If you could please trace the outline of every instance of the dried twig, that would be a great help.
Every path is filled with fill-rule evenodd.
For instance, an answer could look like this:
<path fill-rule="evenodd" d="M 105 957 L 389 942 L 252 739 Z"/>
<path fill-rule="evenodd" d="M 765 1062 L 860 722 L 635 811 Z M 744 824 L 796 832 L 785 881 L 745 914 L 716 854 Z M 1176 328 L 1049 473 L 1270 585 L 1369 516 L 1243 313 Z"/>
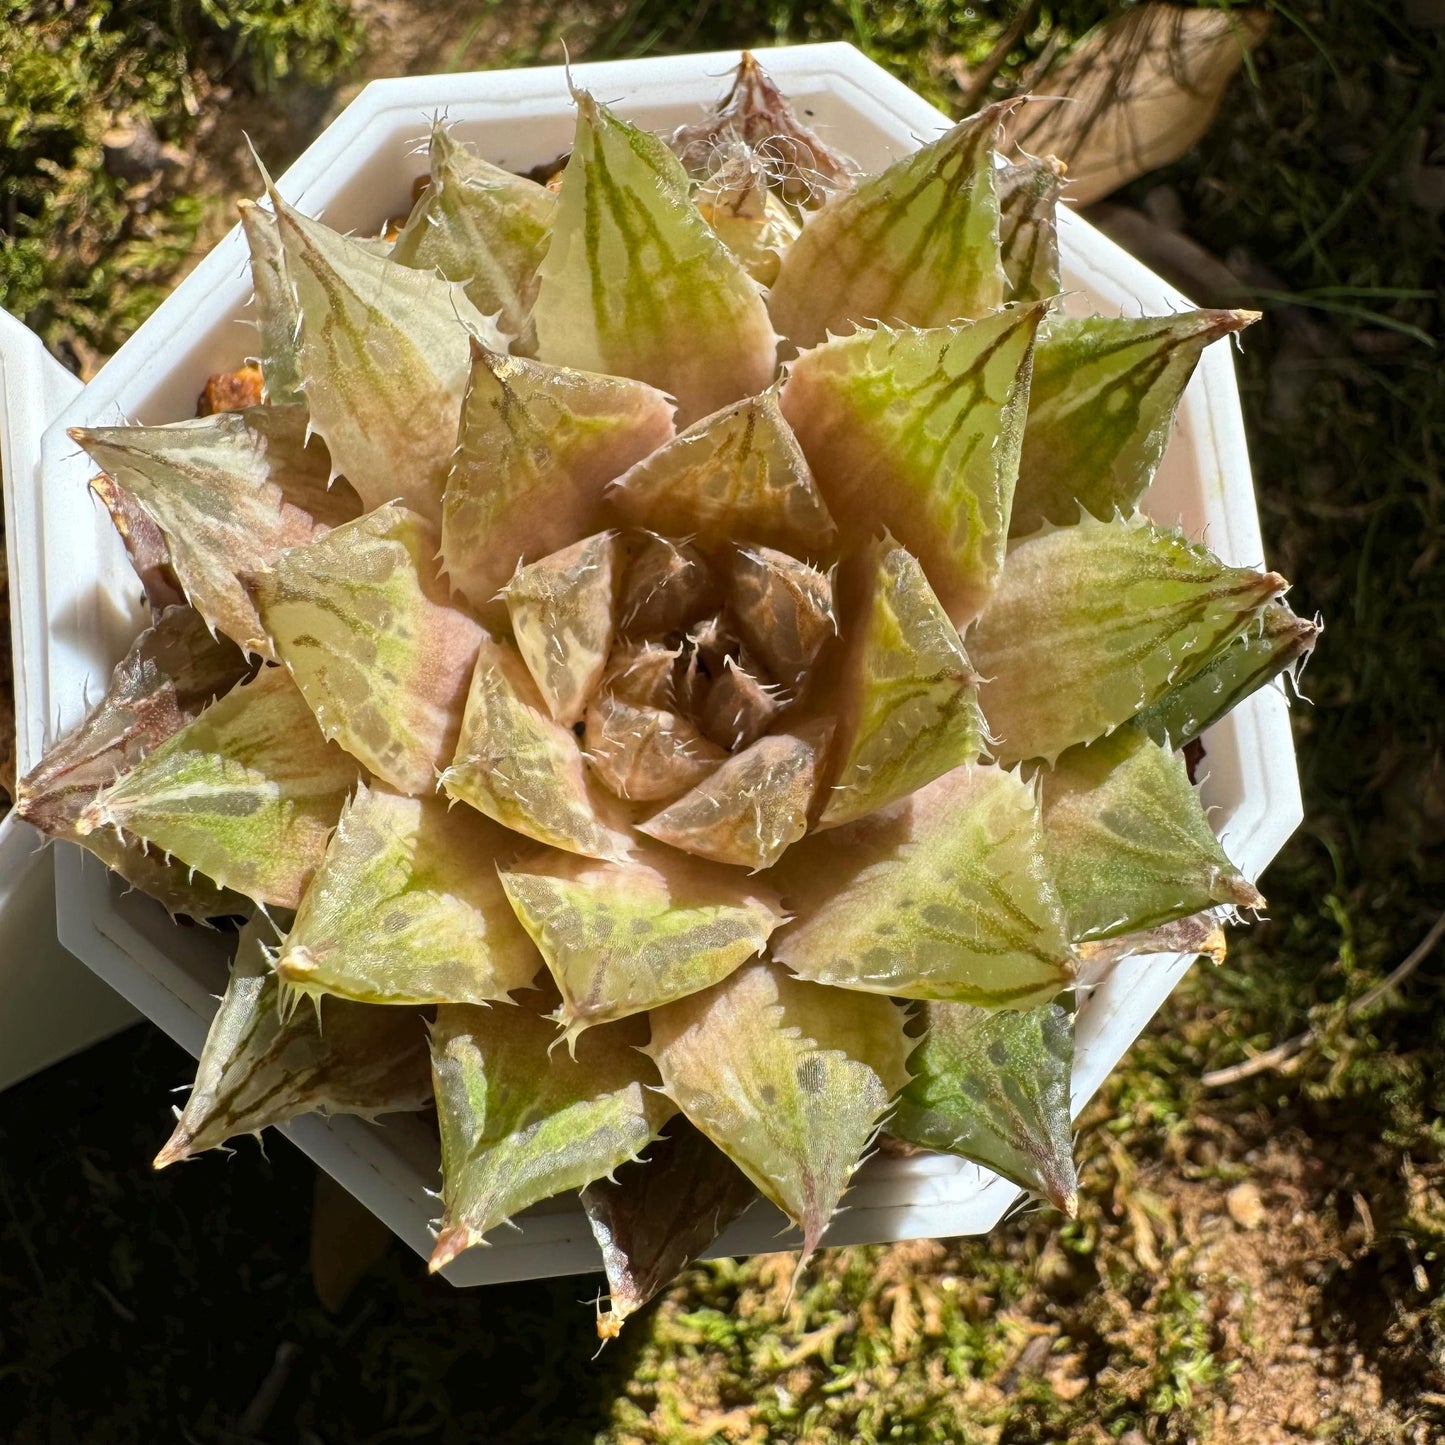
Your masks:
<path fill-rule="evenodd" d="M 1317 1030 L 1310 1029 L 1264 1052 L 1231 1066 L 1205 1073 L 1200 1081 L 1207 1087 L 1223 1087 L 1282 1066 L 1298 1054 L 1318 1037 Z M 1445 913 L 1442 914 L 1417 946 L 1392 972 L 1346 1008 L 1344 1016 L 1348 1021 L 1367 1009 L 1410 976 L 1433 950 L 1445 934 Z"/>

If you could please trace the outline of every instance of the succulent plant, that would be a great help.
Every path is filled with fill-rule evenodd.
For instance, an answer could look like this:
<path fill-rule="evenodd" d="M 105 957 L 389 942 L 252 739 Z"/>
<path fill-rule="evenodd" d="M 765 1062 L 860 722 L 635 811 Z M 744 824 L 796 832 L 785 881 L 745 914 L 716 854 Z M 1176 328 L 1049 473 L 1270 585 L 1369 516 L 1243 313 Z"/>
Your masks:
<path fill-rule="evenodd" d="M 427 184 L 393 246 L 341 235 L 280 199 L 242 209 L 255 272 L 264 404 L 189 421 L 75 432 L 158 607 L 92 718 L 20 785 L 21 811 L 192 919 L 250 914 L 192 1093 L 158 1165 L 316 1109 L 369 1114 L 435 1105 L 443 1170 L 435 1269 L 540 1199 L 580 1189 L 612 1283 L 609 1335 L 760 1193 L 798 1225 L 810 1255 L 875 1135 L 965 1156 L 1071 1211 L 1072 990 L 1082 966 L 1157 947 L 1211 948 L 1218 914 L 1262 901 L 1220 849 L 1178 748 L 1309 650 L 1317 629 L 1288 612 L 1280 576 L 1234 567 L 1138 512 L 1199 351 L 1252 319 L 1237 311 L 1137 320 L 1061 315 L 1053 163 L 996 161 L 997 106 L 869 178 L 809 133 L 750 57 L 717 113 L 665 142 L 577 91 L 577 136 L 556 192 L 488 165 L 438 126 Z"/>

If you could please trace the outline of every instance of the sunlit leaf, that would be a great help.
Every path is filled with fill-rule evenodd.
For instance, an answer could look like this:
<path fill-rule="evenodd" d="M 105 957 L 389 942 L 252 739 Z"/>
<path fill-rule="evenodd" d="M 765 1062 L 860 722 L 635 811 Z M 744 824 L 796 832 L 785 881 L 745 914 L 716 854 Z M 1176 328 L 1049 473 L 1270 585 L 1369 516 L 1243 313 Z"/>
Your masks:
<path fill-rule="evenodd" d="M 609 520 L 603 499 L 605 484 L 673 436 L 672 405 L 662 393 L 640 382 L 588 373 L 500 355 L 474 343 L 457 451 L 447 482 L 442 520 L 442 554 L 451 585 L 479 607 L 489 603 L 520 563 L 530 563 L 603 528 Z"/>
<path fill-rule="evenodd" d="M 908 1063 L 913 1075 L 886 1127 L 893 1136 L 924 1147 L 961 1155 L 1044 1197 L 1070 1218 L 1077 1212 L 1077 1179 L 1073 1160 L 1070 1085 L 1074 1048 L 1072 1015 L 1056 1003 L 1025 1011 L 989 1010 L 958 1003 L 928 1003 L 920 1013 L 926 1032 Z"/>
<path fill-rule="evenodd" d="M 838 633 L 831 578 L 785 552 L 766 547 L 740 547 L 733 553 L 730 600 L 740 634 L 777 683 L 797 694 L 826 643 Z"/>
<path fill-rule="evenodd" d="M 792 918 L 772 942 L 772 955 L 795 972 L 821 983 L 901 997 L 969 1002 L 988 1007 L 1028 1008 L 1048 1001 L 1069 984 L 1075 970 L 1059 897 L 1046 867 L 1037 793 L 1014 773 L 982 766 L 949 772 L 890 807 L 797 844 L 771 878 Z"/>
<path fill-rule="evenodd" d="M 714 153 L 712 169 L 693 192 L 694 205 L 713 231 L 741 263 L 748 275 L 762 286 L 771 286 L 775 282 L 782 257 L 802 229 L 797 212 L 772 188 L 779 165 L 772 157 L 741 142 L 730 142 Z"/>
<path fill-rule="evenodd" d="M 81 835 L 117 828 L 227 887 L 265 904 L 294 908 L 321 860 L 328 838 L 361 771 L 353 759 L 323 737 L 304 699 L 285 669 L 272 667 L 226 694 L 140 759 L 83 809 L 74 826 Z"/>
<path fill-rule="evenodd" d="M 278 982 L 266 953 L 279 940 L 273 922 L 258 914 L 242 931 L 228 987 L 210 1027 L 190 1095 L 170 1139 L 154 1160 L 157 1169 L 224 1144 L 227 1140 L 315 1112 L 375 1116 L 422 1108 L 432 1096 L 425 1017 L 416 1010 L 374 1008 L 341 1000 L 326 1000 L 319 1011 L 301 1007 L 283 1019 Z"/>
<path fill-rule="evenodd" d="M 1025 302 L 1056 297 L 1061 290 L 1058 238 L 1055 216 L 1063 185 L 1063 165 L 1052 156 L 1043 159 L 1027 156 L 997 172 L 996 180 L 1001 210 L 1000 230 L 1001 260 L 1007 280 L 1007 300 Z"/>
<path fill-rule="evenodd" d="M 688 791 L 727 759 L 725 750 L 705 737 L 691 721 L 667 709 L 634 703 L 621 693 L 604 691 L 588 706 L 584 742 L 588 763 L 608 790 L 620 799 L 641 802 L 672 801 Z"/>
<path fill-rule="evenodd" d="M 971 325 L 926 330 L 871 328 L 817 347 L 794 361 L 782 394 L 782 408 L 810 461 L 817 484 L 845 538 L 856 543 L 870 539 L 885 527 L 921 562 L 929 581 L 955 623 L 961 626 L 983 606 L 1003 559 L 1028 397 L 1030 360 L 1043 306 L 1012 307 Z"/>
<path fill-rule="evenodd" d="M 718 985 L 653 1012 L 650 1056 L 657 1062 L 665 1089 L 690 1121 L 723 1150 L 769 1199 L 803 1230 L 803 1261 L 811 1255 L 890 1101 L 906 1081 L 909 1048 L 900 1010 L 887 999 L 840 993 L 796 979 L 765 961 L 739 969 Z"/>
<path fill-rule="evenodd" d="M 768 386 L 776 367 L 776 341 L 760 289 L 691 205 L 686 172 L 662 140 L 625 122 L 586 93 L 574 90 L 578 121 L 533 315 L 540 357 L 547 361 L 646 381 L 676 396 L 681 426 Z"/>
<path fill-rule="evenodd" d="M 272 566 L 247 580 L 276 652 L 296 680 L 323 731 L 379 777 L 406 794 L 429 794 L 435 790 L 437 770 L 451 758 L 460 731 L 463 702 L 483 632 L 470 616 L 450 605 L 445 585 L 436 577 L 436 529 L 417 513 L 388 505 L 330 532 L 313 543 L 281 554 Z"/>
<path fill-rule="evenodd" d="M 495 870 L 511 862 L 524 841 L 467 808 L 450 809 L 444 799 L 413 799 L 361 785 L 345 809 L 278 956 L 276 969 L 288 992 L 342 997 L 369 1004 L 485 1003 L 527 987 L 540 971 L 539 957 L 511 910 Z"/>
<path fill-rule="evenodd" d="M 1142 520 L 1099 522 L 1087 517 L 1078 524 L 1023 540 L 1012 547 L 991 602 L 966 639 L 970 657 L 982 678 L 981 703 L 1003 763 L 1029 758 L 1053 759 L 1071 745 L 1098 738 L 1156 700 L 1171 686 L 1198 671 L 1226 647 L 1287 584 L 1276 574 L 1228 567 L 1199 544 Z"/>
<path fill-rule="evenodd" d="M 267 402 L 278 405 L 304 403 L 298 352 L 301 317 L 295 289 L 287 275 L 284 248 L 274 213 L 245 199 L 238 203 L 242 229 L 250 252 L 253 298 L 259 342 L 258 359 L 263 374 Z"/>
<path fill-rule="evenodd" d="M 435 1272 L 521 1210 L 552 1195 L 580 1188 L 639 1156 L 674 1110 L 652 1086 L 656 1073 L 636 1046 L 647 1034 L 641 1019 L 593 1029 L 578 1040 L 575 1058 L 556 1044 L 556 1024 L 528 1009 L 443 1004 L 438 1010 L 431 1045 L 441 1145 L 443 1218 L 429 1266 Z"/>
<path fill-rule="evenodd" d="M 184 591 L 172 567 L 164 534 L 136 500 L 108 474 L 100 473 L 91 479 L 90 489 L 106 509 L 141 585 L 153 614 L 158 615 L 167 608 L 186 602 Z"/>

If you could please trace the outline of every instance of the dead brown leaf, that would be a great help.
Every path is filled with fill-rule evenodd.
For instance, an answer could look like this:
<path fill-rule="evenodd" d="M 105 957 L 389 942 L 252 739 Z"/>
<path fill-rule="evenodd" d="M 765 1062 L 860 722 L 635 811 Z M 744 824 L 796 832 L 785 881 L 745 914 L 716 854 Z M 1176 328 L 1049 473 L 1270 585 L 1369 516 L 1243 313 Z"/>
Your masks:
<path fill-rule="evenodd" d="M 1139 176 L 1179 158 L 1207 131 L 1229 82 L 1269 29 L 1270 18 L 1262 9 L 1185 9 L 1169 3 L 1146 3 L 1102 26 L 1054 72 L 1037 84 L 1038 95 L 1019 108 L 1006 124 L 1006 139 L 1032 155 L 1055 155 L 1068 165 L 1067 201 L 1076 206 L 1096 201 Z"/>

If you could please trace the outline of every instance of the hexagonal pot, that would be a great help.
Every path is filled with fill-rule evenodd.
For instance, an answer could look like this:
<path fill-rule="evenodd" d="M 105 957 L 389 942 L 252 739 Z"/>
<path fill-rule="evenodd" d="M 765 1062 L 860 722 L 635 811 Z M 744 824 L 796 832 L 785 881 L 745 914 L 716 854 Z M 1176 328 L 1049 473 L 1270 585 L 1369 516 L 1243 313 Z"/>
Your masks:
<path fill-rule="evenodd" d="M 58 733 L 74 725 L 143 621 L 138 586 L 107 520 L 88 500 L 89 465 L 66 435 L 66 427 L 132 420 L 156 424 L 189 416 L 206 375 L 234 366 L 248 344 L 240 329 L 250 296 L 245 243 L 233 230 L 50 426 L 43 443 L 43 482 L 27 519 L 18 633 L 27 695 L 20 750 L 25 768 Z M 425 166 L 416 144 L 439 111 L 489 160 L 517 171 L 554 158 L 570 146 L 574 120 L 564 74 L 556 68 L 377 81 L 369 85 L 279 181 L 287 200 L 341 230 L 376 231 L 384 218 L 409 208 L 413 180 Z M 160 907 L 123 889 L 99 864 L 62 845 L 57 860 L 60 936 L 67 946 L 191 1052 L 198 1053 L 226 975 L 227 940 L 172 925 Z M 1179 410 L 1179 425 L 1144 509 L 1201 536 L 1229 564 L 1258 566 L 1262 549 L 1230 353 L 1222 343 L 1207 349 Z M 762 61 L 810 124 L 868 169 L 877 169 L 946 128 L 947 119 L 848 45 L 833 44 L 766 51 Z M 1284 695 L 1265 688 L 1208 733 L 1207 800 L 1233 860 L 1253 878 L 1301 820 L 1298 786 Z M 862 1168 L 824 1242 L 835 1244 L 987 1232 L 1019 1196 L 1016 1187 L 957 1157 L 875 1158 Z M 415 1117 L 396 1116 L 379 1127 L 352 1118 L 300 1120 L 284 1132 L 419 1252 L 427 1255 L 438 1164 L 435 1136 Z M 1088 989 L 1078 1011 L 1073 1103 L 1080 1110 L 1191 963 L 1183 956 L 1126 959 Z M 696 118 L 720 94 L 740 56 L 727 53 L 575 66 L 572 79 L 647 128 L 664 131 Z M 592 1234 L 575 1199 L 566 1196 L 528 1211 L 489 1248 L 469 1251 L 445 1272 L 458 1285 L 598 1269 Z M 1064 212 L 1059 222 L 1065 286 L 1074 309 L 1156 314 L 1189 308 L 1189 302 L 1077 217 Z M 738 1254 L 788 1247 L 781 1216 L 761 1201 L 725 1233 L 713 1253 Z"/>

